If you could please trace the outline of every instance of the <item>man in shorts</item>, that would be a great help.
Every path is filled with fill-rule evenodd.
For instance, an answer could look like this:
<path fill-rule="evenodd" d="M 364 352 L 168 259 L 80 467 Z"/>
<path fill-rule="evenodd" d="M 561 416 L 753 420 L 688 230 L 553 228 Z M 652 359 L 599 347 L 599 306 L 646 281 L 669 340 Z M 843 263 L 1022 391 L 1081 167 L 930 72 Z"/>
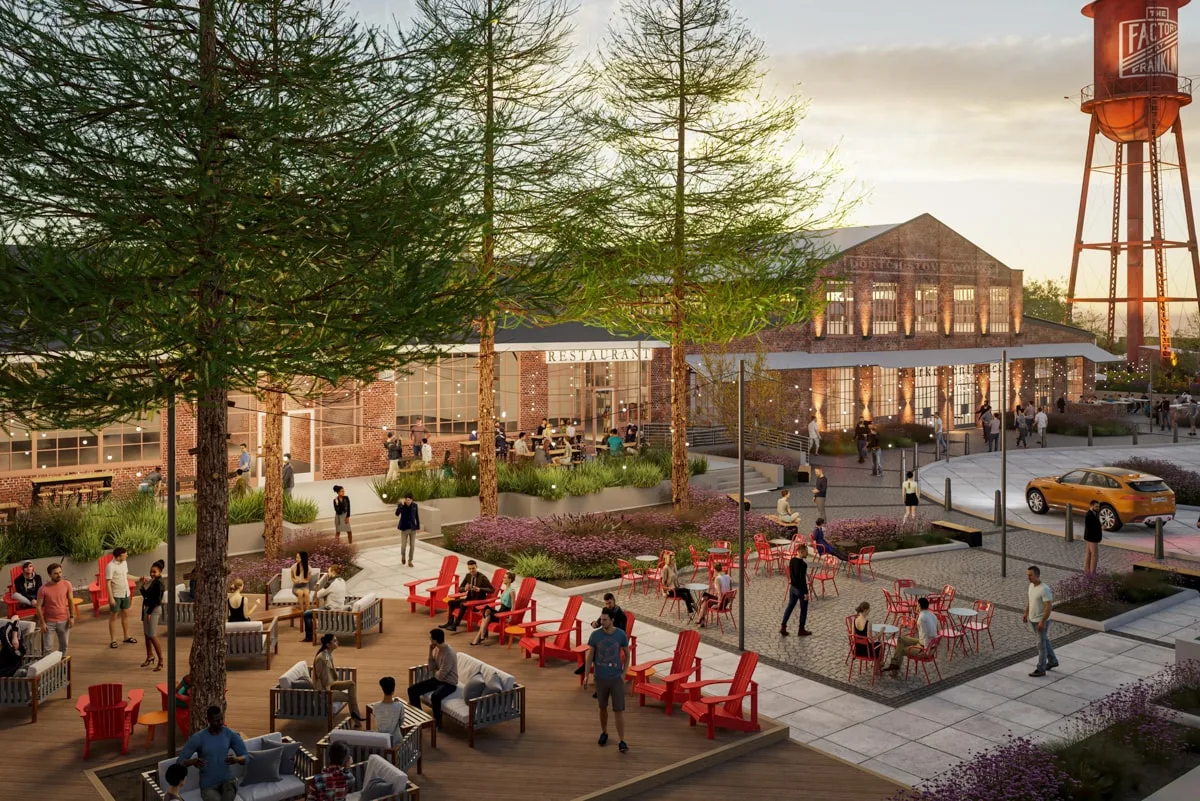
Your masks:
<path fill-rule="evenodd" d="M 611 614 L 606 609 L 601 612 L 600 618 L 601 626 L 590 634 L 584 670 L 584 685 L 585 689 L 591 676 L 593 665 L 601 728 L 602 732 L 597 743 L 602 746 L 607 744 L 608 705 L 611 698 L 619 741 L 619 753 L 626 753 L 629 749 L 624 737 L 625 677 L 629 669 L 631 656 L 628 638 L 622 629 L 615 628 Z"/>
<path fill-rule="evenodd" d="M 128 625 L 128 614 L 131 602 L 128 574 L 127 550 L 121 546 L 112 550 L 113 557 L 106 568 L 105 573 L 109 602 L 109 618 L 110 648 L 118 648 L 118 642 L 116 636 L 116 622 L 119 615 L 121 626 L 124 643 L 137 644 L 137 639 L 129 636 Z"/>

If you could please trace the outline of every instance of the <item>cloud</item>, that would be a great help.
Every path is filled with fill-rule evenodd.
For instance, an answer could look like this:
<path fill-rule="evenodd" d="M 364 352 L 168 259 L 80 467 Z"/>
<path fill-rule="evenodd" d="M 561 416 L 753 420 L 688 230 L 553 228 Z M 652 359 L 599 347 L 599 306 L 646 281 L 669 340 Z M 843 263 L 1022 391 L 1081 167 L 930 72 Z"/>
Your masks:
<path fill-rule="evenodd" d="M 1087 129 L 1086 117 L 1078 110 L 1079 89 L 1091 82 L 1092 46 L 1090 35 L 1071 38 L 1007 38 L 964 44 L 934 44 L 781 54 L 771 58 L 768 80 L 780 91 L 798 90 L 813 100 L 803 136 L 809 147 L 822 148 L 840 142 L 842 161 L 864 180 L 1027 180 L 1035 182 L 1078 182 Z"/>

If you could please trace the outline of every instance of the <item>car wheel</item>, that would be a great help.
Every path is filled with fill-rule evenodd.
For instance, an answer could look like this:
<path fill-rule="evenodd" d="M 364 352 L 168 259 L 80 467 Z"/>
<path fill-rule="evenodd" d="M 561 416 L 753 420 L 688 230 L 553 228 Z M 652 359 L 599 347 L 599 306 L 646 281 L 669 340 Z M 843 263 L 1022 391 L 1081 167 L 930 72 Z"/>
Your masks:
<path fill-rule="evenodd" d="M 1027 503 L 1030 510 L 1036 514 L 1047 514 L 1049 507 L 1043 494 L 1038 489 L 1032 489 L 1027 494 Z"/>
<path fill-rule="evenodd" d="M 1106 504 L 1102 504 L 1099 510 L 1099 517 L 1103 531 L 1116 531 L 1120 530 L 1123 524 L 1114 508 Z"/>
<path fill-rule="evenodd" d="M 1151 521 L 1149 521 L 1144 523 L 1144 524 L 1147 528 L 1154 529 L 1156 526 L 1155 522 Z"/>

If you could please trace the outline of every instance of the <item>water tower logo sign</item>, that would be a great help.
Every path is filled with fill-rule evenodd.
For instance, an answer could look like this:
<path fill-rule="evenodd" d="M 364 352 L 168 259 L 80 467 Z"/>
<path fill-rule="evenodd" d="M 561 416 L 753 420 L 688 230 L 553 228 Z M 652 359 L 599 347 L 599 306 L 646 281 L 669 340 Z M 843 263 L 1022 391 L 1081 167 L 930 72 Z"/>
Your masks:
<path fill-rule="evenodd" d="M 1178 23 L 1169 17 L 1169 9 L 1164 7 L 1147 7 L 1145 19 L 1120 22 L 1120 55 L 1119 76 L 1123 78 L 1156 75 L 1178 75 Z"/>

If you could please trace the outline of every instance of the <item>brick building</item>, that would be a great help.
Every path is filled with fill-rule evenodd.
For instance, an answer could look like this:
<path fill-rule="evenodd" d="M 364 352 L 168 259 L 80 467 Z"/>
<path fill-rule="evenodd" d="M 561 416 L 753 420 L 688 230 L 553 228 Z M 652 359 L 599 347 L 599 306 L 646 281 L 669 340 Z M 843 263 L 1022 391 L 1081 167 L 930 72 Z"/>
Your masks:
<path fill-rule="evenodd" d="M 763 331 L 756 340 L 734 343 L 725 350 L 732 354 L 764 350 L 767 368 L 784 383 L 788 415 L 804 423 L 814 414 L 823 429 L 851 426 L 859 414 L 908 422 L 927 420 L 939 409 L 948 426 L 969 424 L 984 398 L 999 408 L 999 358 L 1005 348 L 1011 361 L 1010 400 L 1048 404 L 1064 393 L 1074 400 L 1092 389 L 1096 362 L 1116 359 L 1096 346 L 1092 335 L 1080 329 L 1026 317 L 1022 313 L 1022 271 L 1008 268 L 928 214 L 902 224 L 841 229 L 822 234 L 839 256 L 823 271 L 824 310 L 808 323 Z M 542 419 L 576 421 L 582 433 L 593 434 L 628 423 L 669 421 L 669 354 L 665 343 L 572 323 L 499 332 L 497 338 L 496 414 L 509 432 L 534 429 Z M 466 342 L 432 365 L 405 366 L 380 374 L 375 381 L 305 401 L 287 400 L 284 435 L 299 481 L 382 473 L 387 464 L 382 444 L 386 429 L 397 430 L 407 446 L 410 423 L 423 419 L 438 461 L 476 431 L 476 344 Z M 0 427 L 0 502 L 29 503 L 32 477 L 102 470 L 113 473 L 116 494 L 132 493 L 142 475 L 163 460 L 166 440 L 163 414 L 96 431 L 24 431 Z M 235 392 L 229 414 L 231 470 L 243 441 L 255 454 L 262 439 L 264 416 L 254 396 Z M 188 406 L 178 407 L 178 475 L 193 475 L 194 418 Z M 689 358 L 698 369 L 702 361 L 698 347 Z"/>

